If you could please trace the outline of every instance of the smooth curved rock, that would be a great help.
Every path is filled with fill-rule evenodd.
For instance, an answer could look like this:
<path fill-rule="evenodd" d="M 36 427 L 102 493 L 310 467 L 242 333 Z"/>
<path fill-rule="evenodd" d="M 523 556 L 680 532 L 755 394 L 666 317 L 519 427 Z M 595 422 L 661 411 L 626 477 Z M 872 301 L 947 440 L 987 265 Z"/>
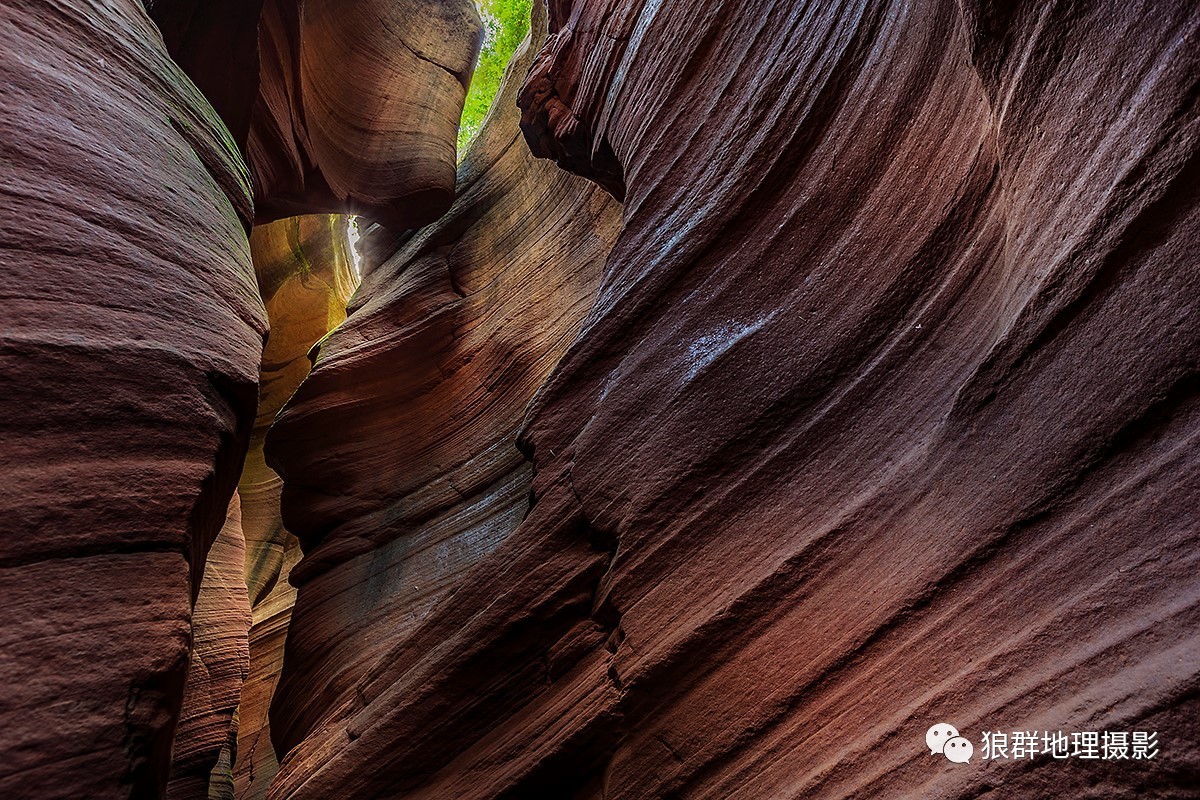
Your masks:
<path fill-rule="evenodd" d="M 279 686 L 270 714 L 277 751 L 288 753 L 269 795 L 282 798 L 302 785 L 327 796 L 357 796 L 370 781 L 368 769 L 354 782 L 326 781 L 323 770 L 344 768 L 345 708 L 356 703 L 359 690 L 383 653 L 416 633 L 463 585 L 476 565 L 498 549 L 528 510 L 531 469 L 514 442 L 528 402 L 574 336 L 593 297 L 603 259 L 619 229 L 619 207 L 595 187 L 531 157 L 517 130 L 516 87 L 533 54 L 520 57 L 460 172 L 459 199 L 445 218 L 415 234 L 394 257 L 366 274 L 345 323 L 321 344 L 315 367 L 268 435 L 268 459 L 284 474 L 284 519 L 306 550 L 290 578 L 299 588 Z"/>
<path fill-rule="evenodd" d="M 248 158 L 255 176 L 256 211 L 260 221 L 318 211 L 361 213 L 400 229 L 432 222 L 448 209 L 454 197 L 457 128 L 466 91 L 482 39 L 482 26 L 471 0 L 365 0 L 348 5 L 337 0 L 266 0 L 260 25 L 261 85 L 250 128 Z"/>
<path fill-rule="evenodd" d="M 186 687 L 179 721 L 174 738 L 171 770 L 166 795 L 169 800 L 208 800 L 211 783 L 215 797 L 230 797 L 232 786 L 229 757 L 237 738 L 236 711 L 250 664 L 248 637 L 251 622 L 250 607 L 244 575 L 246 544 L 243 534 L 241 505 L 236 491 L 230 502 L 226 521 L 209 551 L 199 593 L 192 614 L 193 641 Z"/>
<path fill-rule="evenodd" d="M 224 521 L 250 431 L 265 318 L 255 287 L 245 230 L 251 217 L 249 176 L 233 142 L 205 99 L 169 58 L 152 23 L 135 0 L 61 2 L 38 0 L 0 6 L 0 286 L 5 311 L 0 326 L 0 436 L 4 486 L 0 494 L 0 675 L 0 794 L 7 798 L 95 798 L 162 795 L 188 663 L 191 605 L 200 587 L 204 557 Z"/>
<path fill-rule="evenodd" d="M 471 0 L 226 0 L 144 0 L 173 57 L 203 91 L 230 128 L 254 175 L 256 219 L 261 223 L 308 213 L 359 213 L 402 230 L 431 222 L 448 210 L 454 196 L 457 132 L 465 95 L 484 34 L 478 14 Z"/>
<path fill-rule="evenodd" d="M 300 555 L 299 542 L 283 527 L 279 499 L 282 482 L 263 460 L 263 440 L 276 415 L 309 371 L 308 350 L 345 318 L 345 306 L 357 282 L 347 239 L 345 216 L 316 215 L 283 220 L 254 228 L 250 238 L 252 254 L 272 330 L 264 350 L 259 409 L 239 487 L 244 509 L 243 522 L 248 554 L 244 579 L 253 603 L 253 625 L 250 631 L 250 671 L 242 690 L 232 796 L 242 800 L 263 798 L 279 764 L 270 740 L 268 709 L 282 668 L 284 643 L 295 594 L 287 576 Z"/>
<path fill-rule="evenodd" d="M 533 508 L 521 524 L 430 607 L 410 583 L 435 584 L 453 569 L 404 574 L 403 538 L 379 548 L 423 506 L 388 490 L 406 480 L 377 449 L 398 428 L 408 396 L 395 384 L 439 385 L 440 347 L 411 336 L 425 358 L 390 362 L 365 392 L 348 367 L 410 333 L 366 303 L 328 349 L 276 429 L 287 516 L 309 514 L 301 589 L 275 716 L 277 741 L 289 746 L 272 798 L 371 797 L 933 797 L 1192 796 L 1197 772 L 1200 583 L 1197 367 L 1198 228 L 1197 7 L 1184 3 L 749 3 L 736 11 L 696 0 L 583 2 L 551 2 L 550 36 L 521 95 L 530 145 L 625 198 L 624 223 L 585 327 L 539 392 L 520 440 L 536 465 Z M 982 730 L 1157 730 L 1163 749 L 1151 762 L 998 761 L 964 767 L 928 755 L 923 731 L 948 720 L 977 741 Z M 317 437 L 371 394 L 391 399 L 396 417 L 363 411 L 323 464 Z M 417 294 L 402 310 L 434 319 L 438 303 Z M 405 448 L 406 467 L 420 474 L 419 448 Z M 338 606 L 339 590 L 368 600 Z"/>

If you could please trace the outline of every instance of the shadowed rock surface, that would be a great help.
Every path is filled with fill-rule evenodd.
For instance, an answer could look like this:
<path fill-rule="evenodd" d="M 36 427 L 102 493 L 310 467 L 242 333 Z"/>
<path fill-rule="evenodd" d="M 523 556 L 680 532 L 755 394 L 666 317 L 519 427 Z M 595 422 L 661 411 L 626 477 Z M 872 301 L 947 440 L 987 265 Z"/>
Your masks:
<path fill-rule="evenodd" d="M 274 716 L 276 741 L 290 748 L 271 797 L 932 797 L 1191 796 L 1197 783 L 1197 618 L 1200 614 L 1197 455 L 1197 12 L 1193 4 L 752 3 L 733 13 L 719 3 L 551 2 L 550 36 L 522 93 L 524 127 L 533 147 L 624 198 L 624 223 L 584 329 L 540 389 L 520 440 L 536 466 L 530 514 L 432 607 L 416 591 L 455 570 L 404 572 L 402 532 L 420 505 L 393 501 L 419 461 L 377 483 L 388 460 L 377 451 L 404 417 L 357 414 L 362 431 L 329 451 L 314 440 L 368 395 L 352 387 L 350 365 L 376 376 L 369 393 L 402 409 L 410 390 L 368 361 L 407 329 L 364 304 L 334 340 L 272 435 L 287 481 L 283 514 L 307 520 L 301 590 Z M 1164 747 L 1155 761 L 952 764 L 921 747 L 926 727 L 945 719 L 965 730 L 1157 730 Z M 438 346 L 421 344 L 427 360 L 405 365 L 406 382 L 440 383 Z M 436 309 L 418 296 L 403 313 Z"/>
<path fill-rule="evenodd" d="M 209 551 L 199 592 L 192 615 L 193 642 L 188 675 L 181 712 L 172 750 L 172 765 L 166 796 L 171 800 L 204 799 L 210 797 L 210 782 L 216 797 L 231 797 L 232 783 L 229 760 L 237 735 L 235 713 L 249 666 L 248 634 L 251 622 L 244 572 L 246 545 L 242 530 L 242 511 L 236 491 L 230 502 L 226 521 Z"/>
<path fill-rule="evenodd" d="M 489 119 L 460 169 L 459 199 L 444 219 L 416 233 L 395 256 L 365 276 L 345 324 L 321 344 L 315 368 L 268 436 L 268 460 L 285 467 L 284 518 L 306 549 L 305 558 L 290 576 L 299 591 L 289 633 L 283 675 L 271 711 L 272 735 L 280 752 L 299 746 L 281 767 L 270 796 L 283 796 L 322 767 L 326 752 L 338 753 L 346 734 L 345 713 L 382 655 L 411 636 L 450 599 L 477 564 L 500 546 L 528 509 L 531 469 L 514 442 L 528 402 L 573 337 L 594 296 L 601 264 L 619 229 L 619 207 L 596 187 L 531 157 L 517 129 L 516 88 L 533 52 L 517 60 Z M 354 797 L 359 784 L 323 784 L 318 791 Z"/>
<path fill-rule="evenodd" d="M 194 82 L 226 125 L 235 143 L 244 150 L 259 86 L 259 22 L 264 2 L 260 0 L 143 0 L 149 15 L 158 27 L 170 56 Z"/>
<path fill-rule="evenodd" d="M 191 605 L 200 586 L 204 557 L 225 520 L 252 422 L 265 316 L 255 286 L 245 231 L 251 216 L 249 176 L 232 141 L 207 102 L 170 59 L 139 2 L 38 1 L 0 6 L 0 287 L 0 393 L 5 409 L 0 425 L 4 479 L 0 500 L 0 669 L 4 682 L 0 714 L 3 747 L 0 794 L 7 798 L 95 798 L 162 795 L 188 666 Z"/>

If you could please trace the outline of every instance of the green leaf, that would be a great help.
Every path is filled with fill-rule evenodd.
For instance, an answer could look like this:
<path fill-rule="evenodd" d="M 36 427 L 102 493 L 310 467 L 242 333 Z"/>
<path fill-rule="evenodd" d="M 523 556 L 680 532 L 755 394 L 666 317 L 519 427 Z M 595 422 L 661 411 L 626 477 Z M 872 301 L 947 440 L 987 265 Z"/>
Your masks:
<path fill-rule="evenodd" d="M 470 142 L 478 132 L 495 96 L 508 63 L 528 32 L 531 12 L 531 0 L 475 0 L 485 28 L 485 39 L 465 102 L 459 129 L 457 146 L 460 159 Z"/>

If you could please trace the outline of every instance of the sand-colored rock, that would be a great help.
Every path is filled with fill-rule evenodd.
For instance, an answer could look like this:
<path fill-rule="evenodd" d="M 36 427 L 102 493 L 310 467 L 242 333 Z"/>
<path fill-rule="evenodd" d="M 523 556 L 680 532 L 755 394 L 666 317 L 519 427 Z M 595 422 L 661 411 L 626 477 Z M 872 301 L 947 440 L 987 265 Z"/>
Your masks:
<path fill-rule="evenodd" d="M 210 786 L 233 788 L 228 759 L 237 737 L 236 711 L 249 667 L 250 605 L 244 577 L 245 547 L 239 498 L 236 492 L 230 502 L 226 521 L 209 551 L 199 593 L 192 614 L 192 646 L 189 669 L 179 722 L 175 732 L 170 775 L 166 795 L 169 800 L 205 800 L 210 797 Z M 216 797 L 230 796 L 217 790 Z M 227 758 L 220 765 L 223 750 Z"/>
<path fill-rule="evenodd" d="M 0 292 L 4 296 L 0 333 L 0 461 L 4 478 L 0 498 L 0 675 L 0 795 L 9 798 L 98 798 L 160 795 L 166 786 L 171 746 L 188 666 L 191 606 L 201 584 L 203 559 L 224 521 L 250 431 L 265 318 L 255 287 L 245 228 L 251 216 L 249 176 L 232 141 L 207 102 L 170 59 L 140 3 L 38 0 L 0 6 Z"/>
<path fill-rule="evenodd" d="M 257 226 L 250 235 L 251 250 L 272 330 L 264 351 L 259 410 L 239 487 L 243 500 L 243 524 L 247 545 L 245 580 L 253 602 L 253 625 L 250 631 L 250 669 L 241 697 L 232 797 L 245 800 L 263 797 L 279 763 L 270 740 L 268 710 L 282 666 L 284 642 L 296 592 L 287 579 L 291 568 L 300 556 L 298 541 L 282 525 L 279 498 L 282 481 L 263 461 L 263 440 L 277 413 L 309 371 L 308 350 L 345 318 L 345 306 L 357 282 L 348 242 L 345 216 L 311 215 Z"/>
<path fill-rule="evenodd" d="M 285 468 L 284 519 L 305 547 L 305 556 L 290 576 L 299 589 L 280 682 L 270 716 L 277 749 L 290 751 L 269 796 L 286 796 L 297 787 L 331 796 L 353 796 L 370 781 L 326 781 L 324 768 L 343 769 L 347 711 L 382 654 L 416 634 L 517 526 L 528 509 L 531 469 L 514 442 L 528 402 L 576 334 L 592 301 L 601 263 L 619 229 L 619 207 L 598 188 L 531 157 L 518 132 L 515 91 L 533 52 L 518 63 L 460 172 L 459 198 L 445 218 L 415 234 L 395 256 L 366 274 L 344 325 L 322 343 L 315 367 L 268 436 L 268 460 Z"/>

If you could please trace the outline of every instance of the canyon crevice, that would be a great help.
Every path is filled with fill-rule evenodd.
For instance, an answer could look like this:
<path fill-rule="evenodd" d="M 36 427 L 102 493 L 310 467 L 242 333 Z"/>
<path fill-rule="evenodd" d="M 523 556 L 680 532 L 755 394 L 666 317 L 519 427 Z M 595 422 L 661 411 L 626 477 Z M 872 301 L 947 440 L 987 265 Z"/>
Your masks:
<path fill-rule="evenodd" d="M 13 798 L 451 799 L 1195 797 L 1200 783 L 1200 213 L 1200 8 L 1189 2 L 943 0 L 721 4 L 689 0 L 534 0 L 529 37 L 510 63 L 479 135 L 459 154 L 455 136 L 477 58 L 497 19 L 467 0 L 261 0 L 40 0 L 0 4 L 0 403 L 0 519 L 1 795 Z M 942 721 L 977 743 L 984 731 L 1154 731 L 1159 751 L 1151 758 L 975 758 L 963 765 L 929 753 L 925 729 Z"/>

